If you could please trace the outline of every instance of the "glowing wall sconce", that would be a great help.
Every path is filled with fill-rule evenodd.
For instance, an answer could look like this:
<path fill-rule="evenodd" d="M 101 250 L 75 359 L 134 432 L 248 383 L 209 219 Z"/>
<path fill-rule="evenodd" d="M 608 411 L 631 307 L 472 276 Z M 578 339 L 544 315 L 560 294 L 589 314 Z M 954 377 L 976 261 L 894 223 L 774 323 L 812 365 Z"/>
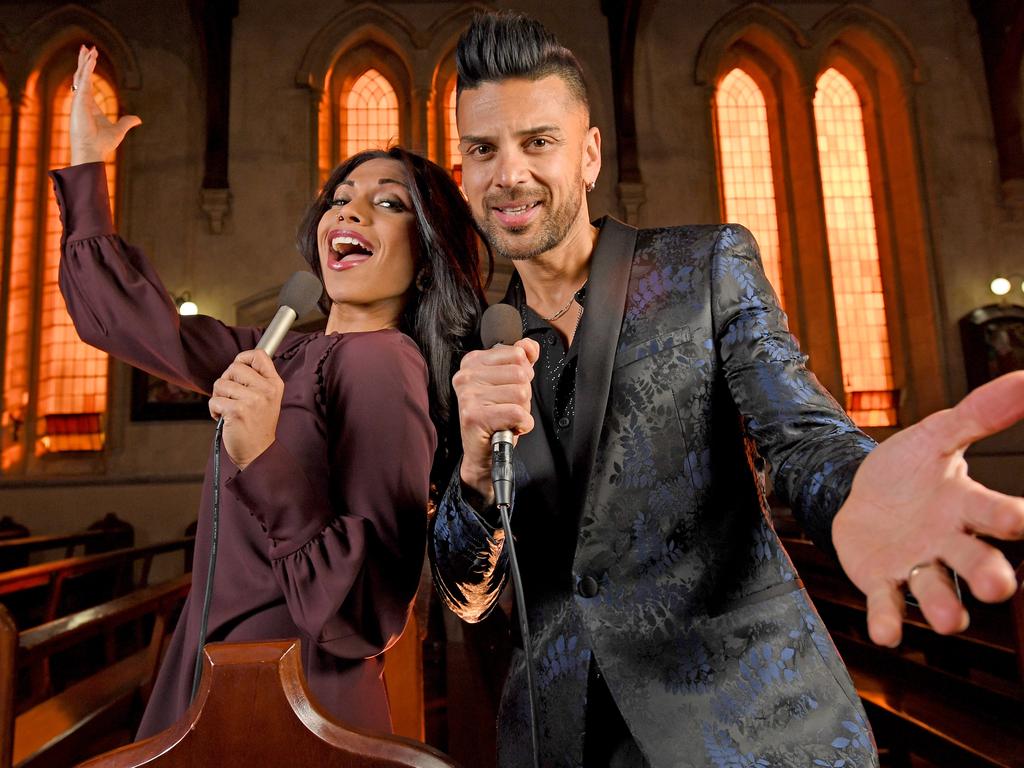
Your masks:
<path fill-rule="evenodd" d="M 1024 292 L 1024 276 L 1015 273 L 1007 276 L 997 276 L 990 282 L 989 287 L 990 291 L 995 295 L 1001 297 L 1007 296 L 1016 286 L 1022 292 Z"/>
<path fill-rule="evenodd" d="M 192 301 L 190 292 L 184 291 L 181 295 L 173 297 L 175 305 L 179 314 L 183 316 L 189 316 L 198 314 L 198 307 L 196 303 Z"/>

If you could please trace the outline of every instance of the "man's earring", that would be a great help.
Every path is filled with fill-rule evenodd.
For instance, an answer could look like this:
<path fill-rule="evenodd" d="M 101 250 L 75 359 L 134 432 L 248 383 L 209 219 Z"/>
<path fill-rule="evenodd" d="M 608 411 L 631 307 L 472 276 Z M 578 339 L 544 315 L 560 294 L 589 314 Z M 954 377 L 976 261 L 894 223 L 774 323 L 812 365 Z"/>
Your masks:
<path fill-rule="evenodd" d="M 596 181 L 586 182 L 585 189 L 587 193 L 593 192 L 596 186 Z"/>

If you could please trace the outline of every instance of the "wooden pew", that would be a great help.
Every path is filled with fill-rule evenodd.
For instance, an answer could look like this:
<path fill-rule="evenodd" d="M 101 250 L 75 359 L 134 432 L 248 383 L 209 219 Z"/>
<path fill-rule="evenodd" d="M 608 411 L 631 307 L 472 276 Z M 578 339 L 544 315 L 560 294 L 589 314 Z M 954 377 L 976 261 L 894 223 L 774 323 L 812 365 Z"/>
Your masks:
<path fill-rule="evenodd" d="M 966 632 L 948 637 L 935 634 L 917 608 L 908 605 L 902 645 L 895 649 L 879 648 L 867 636 L 865 598 L 842 572 L 837 562 L 783 524 L 783 542 L 845 661 L 873 725 L 880 745 L 889 753 L 889 765 L 910 767 L 913 754 L 939 765 L 960 768 L 1024 768 L 1024 620 L 1024 591 L 1019 590 L 1010 603 L 991 605 L 975 601 L 964 587 L 964 599 L 973 621 Z M 1017 548 L 1009 544 L 1006 554 L 1016 560 L 1020 555 Z M 1017 571 L 1019 583 L 1024 579 L 1024 562 Z"/>
<path fill-rule="evenodd" d="M 29 566 L 0 573 L 0 602 L 9 603 L 8 608 L 21 626 L 55 620 L 60 614 L 69 583 L 86 575 L 104 572 L 112 576 L 107 581 L 107 598 L 147 584 L 153 560 L 158 555 L 178 551 L 185 552 L 195 539 L 185 537 L 142 547 L 121 549 L 95 555 L 75 557 Z M 31 590 L 44 591 L 45 597 L 41 600 L 34 592 L 28 605 L 24 599 L 19 604 L 11 598 Z M 141 561 L 141 575 L 136 580 L 131 570 Z M 186 561 L 185 570 L 191 566 L 190 561 Z M 79 609 L 85 605 L 75 605 Z"/>
<path fill-rule="evenodd" d="M 24 537 L 30 534 L 29 529 L 16 521 L 8 515 L 4 515 L 0 520 L 0 540 L 4 540 Z"/>
<path fill-rule="evenodd" d="M 110 532 L 100 529 L 94 529 L 64 534 L 30 536 L 0 540 L 0 571 L 27 566 L 30 554 L 53 550 L 63 550 L 63 559 L 73 557 L 76 549 L 82 546 L 83 554 L 92 554 L 119 548 L 110 544 L 112 537 Z M 132 546 L 130 541 L 126 546 Z"/>
<path fill-rule="evenodd" d="M 190 589 L 191 573 L 167 582 L 144 588 L 114 600 L 17 634 L 6 612 L 0 605 L 0 719 L 0 753 L 0 768 L 42 768 L 46 766 L 69 765 L 90 754 L 89 747 L 112 731 L 134 732 L 143 705 L 151 689 L 170 622 Z M 79 646 L 83 642 L 145 618 L 153 620 L 148 638 L 140 649 L 41 701 L 15 704 L 10 694 L 18 668 L 39 668 L 55 653 Z"/>
<path fill-rule="evenodd" d="M 315 766 L 322 768 L 452 768 L 456 765 L 437 751 L 421 743 L 400 737 L 380 735 L 351 729 L 328 718 L 311 699 L 302 673 L 299 640 L 238 644 L 213 644 L 206 646 L 202 682 L 195 702 L 173 727 L 149 739 L 122 748 L 84 763 L 80 768 L 126 768 L 143 765 L 152 768 L 216 765 L 228 768 Z"/>

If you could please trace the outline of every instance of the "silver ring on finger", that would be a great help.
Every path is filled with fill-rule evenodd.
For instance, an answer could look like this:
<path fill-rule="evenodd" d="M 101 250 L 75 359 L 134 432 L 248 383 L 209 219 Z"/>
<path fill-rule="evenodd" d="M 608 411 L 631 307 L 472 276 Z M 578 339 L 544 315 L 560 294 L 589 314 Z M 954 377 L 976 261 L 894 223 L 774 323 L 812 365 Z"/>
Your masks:
<path fill-rule="evenodd" d="M 932 560 L 934 561 L 927 561 L 916 564 L 909 569 L 906 581 L 909 586 L 914 576 L 918 574 L 922 570 L 929 567 L 939 566 L 939 562 Z"/>

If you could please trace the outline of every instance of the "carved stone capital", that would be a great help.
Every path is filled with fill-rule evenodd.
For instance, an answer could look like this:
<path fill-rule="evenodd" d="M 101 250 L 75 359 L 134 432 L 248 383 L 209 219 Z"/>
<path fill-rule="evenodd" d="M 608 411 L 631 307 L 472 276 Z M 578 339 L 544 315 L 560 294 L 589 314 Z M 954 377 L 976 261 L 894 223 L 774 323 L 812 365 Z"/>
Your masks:
<path fill-rule="evenodd" d="M 617 191 L 621 210 L 625 218 L 626 223 L 636 226 L 639 221 L 639 209 L 646 201 L 646 185 L 642 182 L 618 182 Z"/>
<path fill-rule="evenodd" d="M 230 188 L 201 188 L 201 194 L 200 207 L 207 216 L 210 228 L 211 234 L 221 234 L 223 229 L 223 222 L 226 215 L 230 212 L 231 197 Z"/>

